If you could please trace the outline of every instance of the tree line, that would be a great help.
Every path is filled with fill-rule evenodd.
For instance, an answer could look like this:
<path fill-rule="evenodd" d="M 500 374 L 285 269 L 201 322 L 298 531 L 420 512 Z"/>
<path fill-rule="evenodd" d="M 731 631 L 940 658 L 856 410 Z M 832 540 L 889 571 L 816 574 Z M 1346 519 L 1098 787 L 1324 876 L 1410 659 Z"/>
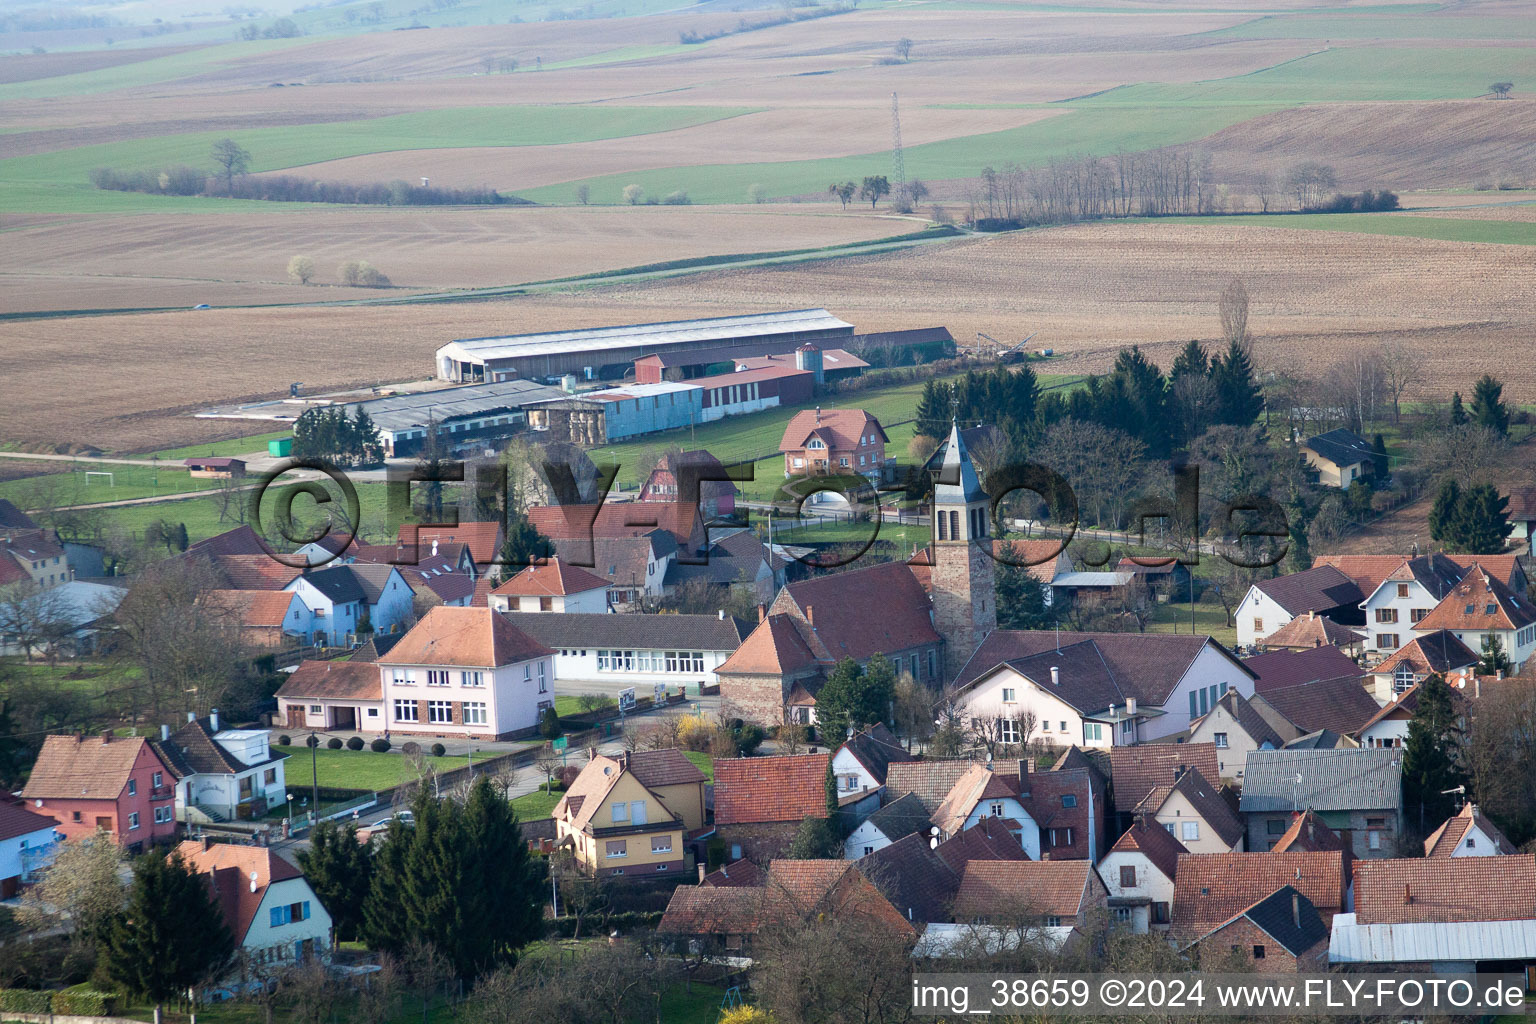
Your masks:
<path fill-rule="evenodd" d="M 379 430 L 363 407 L 359 404 L 350 418 L 342 406 L 310 408 L 300 415 L 294 426 L 293 455 L 298 458 L 324 459 L 340 467 L 378 464 L 383 461 L 384 451 Z"/>
<path fill-rule="evenodd" d="M 90 180 L 97 189 L 183 196 L 220 196 L 261 201 L 403 206 L 484 205 L 527 204 L 525 200 L 483 186 L 465 189 L 415 186 L 403 181 L 360 183 L 317 180 L 287 175 L 252 177 L 239 174 L 229 183 L 192 166 L 177 165 L 161 169 L 135 170 L 96 168 L 90 172 Z"/>

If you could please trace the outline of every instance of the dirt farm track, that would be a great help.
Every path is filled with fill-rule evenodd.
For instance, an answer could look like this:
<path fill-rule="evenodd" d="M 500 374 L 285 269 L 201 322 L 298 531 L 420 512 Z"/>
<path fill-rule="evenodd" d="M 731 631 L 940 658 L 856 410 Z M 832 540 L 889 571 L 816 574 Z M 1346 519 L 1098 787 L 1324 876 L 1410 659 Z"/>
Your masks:
<path fill-rule="evenodd" d="M 982 331 L 1000 340 L 1033 334 L 1065 356 L 1055 368 L 1072 373 L 1105 369 L 1123 343 L 1139 343 L 1165 365 L 1183 340 L 1217 334 L 1216 296 L 1234 274 L 1241 274 L 1251 295 L 1256 358 L 1319 372 L 1353 348 L 1395 339 L 1423 352 L 1426 395 L 1464 390 L 1485 370 L 1498 370 L 1512 400 L 1536 401 L 1536 370 L 1510 354 L 1527 351 L 1536 326 L 1536 294 L 1528 285 L 1531 250 L 1523 245 L 1483 245 L 1342 232 L 1225 225 L 1220 222 L 1095 224 L 964 240 L 914 251 L 784 267 L 721 271 L 670 281 L 489 302 L 396 306 L 251 308 L 13 322 L 0 325 L 0 345 L 12 359 L 0 382 L 1 436 L 35 446 L 82 442 L 120 451 L 144 451 L 231 434 L 228 424 L 186 416 L 197 405 L 282 393 L 294 379 L 313 387 L 403 379 L 427 374 L 437 345 L 461 337 L 823 305 L 866 331 L 945 324 L 962 343 Z"/>

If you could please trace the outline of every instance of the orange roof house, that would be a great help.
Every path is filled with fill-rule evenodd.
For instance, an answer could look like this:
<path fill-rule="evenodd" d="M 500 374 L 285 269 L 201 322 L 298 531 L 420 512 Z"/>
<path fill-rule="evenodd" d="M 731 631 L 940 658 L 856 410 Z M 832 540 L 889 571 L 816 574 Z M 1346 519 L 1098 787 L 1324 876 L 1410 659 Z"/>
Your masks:
<path fill-rule="evenodd" d="M 890 439 L 875 417 L 862 409 L 826 410 L 818 409 L 798 412 L 786 427 L 778 450 L 785 455 L 785 476 L 856 474 L 867 475 L 880 473 L 886 463 L 885 446 Z"/>
<path fill-rule="evenodd" d="M 181 842 L 174 851 L 192 868 L 208 878 L 225 921 L 239 946 L 256 965 L 292 963 L 328 954 L 331 940 L 331 917 L 299 869 L 267 847 L 211 843 L 206 840 Z"/>

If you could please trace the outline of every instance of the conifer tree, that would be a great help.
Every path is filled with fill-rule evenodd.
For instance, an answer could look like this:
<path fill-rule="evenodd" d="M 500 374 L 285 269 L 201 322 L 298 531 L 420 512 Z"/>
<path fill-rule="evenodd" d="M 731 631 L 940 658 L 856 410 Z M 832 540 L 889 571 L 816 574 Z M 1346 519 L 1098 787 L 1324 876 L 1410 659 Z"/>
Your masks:
<path fill-rule="evenodd" d="M 1404 809 L 1409 815 L 1417 818 L 1417 829 L 1421 836 L 1453 813 L 1455 808 L 1454 795 L 1445 792 L 1463 784 L 1465 780 L 1460 767 L 1460 751 L 1450 688 L 1437 672 L 1419 685 L 1417 708 L 1410 723 L 1402 761 Z"/>
<path fill-rule="evenodd" d="M 951 402 L 953 391 L 949 384 L 941 381 L 929 380 L 924 383 L 923 389 L 916 411 L 916 433 L 930 437 L 943 438 L 947 436 L 951 421 Z"/>
<path fill-rule="evenodd" d="M 1389 459 L 1383 435 L 1379 432 L 1374 435 L 1372 444 L 1373 476 L 1378 486 L 1388 479 L 1389 473 Z"/>
<path fill-rule="evenodd" d="M 1457 518 L 1461 501 L 1461 489 L 1455 479 L 1445 481 L 1437 495 L 1427 516 L 1427 524 L 1432 538 L 1450 546 L 1457 527 Z"/>
<path fill-rule="evenodd" d="M 527 566 L 535 564 L 554 555 L 554 548 L 550 541 L 544 537 L 523 513 L 515 513 L 507 518 L 505 536 L 498 558 L 499 564 L 495 576 L 498 584 L 509 579 Z"/>
<path fill-rule="evenodd" d="M 225 922 L 207 878 L 190 867 L 178 856 L 153 852 L 140 857 L 135 863 L 126 908 L 104 921 L 101 937 L 103 967 L 116 984 L 153 1002 L 155 1023 L 160 1024 L 164 1002 L 205 979 L 231 959 L 236 942 Z"/>
<path fill-rule="evenodd" d="M 1465 424 L 1468 420 L 1459 391 L 1453 392 L 1450 410 L 1450 421 L 1453 426 L 1459 426 Z"/>
<path fill-rule="evenodd" d="M 1242 345 L 1235 340 L 1230 342 L 1225 356 L 1214 361 L 1212 368 L 1212 380 L 1216 387 L 1217 409 L 1217 421 L 1236 426 L 1249 426 L 1256 422 L 1263 409 L 1261 390 L 1255 380 L 1251 360 Z"/>
<path fill-rule="evenodd" d="M 1502 400 L 1502 383 L 1490 375 L 1486 374 L 1475 383 L 1470 413 L 1472 422 L 1488 428 L 1501 436 L 1507 436 L 1510 416 L 1508 407 Z"/>
<path fill-rule="evenodd" d="M 352 941 L 358 938 L 362 927 L 363 911 L 371 886 L 373 862 L 367 847 L 358 841 L 356 825 L 349 824 L 344 829 L 333 822 L 323 822 L 311 832 L 310 849 L 297 852 L 298 861 L 312 889 L 330 914 L 339 941 Z"/>
<path fill-rule="evenodd" d="M 1484 633 L 1481 645 L 1481 654 L 1477 670 L 1480 675 L 1508 674 L 1512 667 L 1500 637 L 1495 633 Z"/>
<path fill-rule="evenodd" d="M 1471 487 L 1462 495 L 1457 511 L 1455 536 L 1456 550 L 1472 554 L 1500 554 L 1514 526 L 1508 521 L 1508 498 L 1500 495 L 1494 485 L 1485 483 Z"/>

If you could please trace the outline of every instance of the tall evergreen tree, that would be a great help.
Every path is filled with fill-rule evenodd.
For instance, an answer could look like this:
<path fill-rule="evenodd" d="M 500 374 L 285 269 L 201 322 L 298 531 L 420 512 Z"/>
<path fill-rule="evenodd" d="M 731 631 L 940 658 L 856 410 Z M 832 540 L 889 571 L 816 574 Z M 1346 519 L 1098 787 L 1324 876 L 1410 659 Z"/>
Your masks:
<path fill-rule="evenodd" d="M 1429 675 L 1419 687 L 1417 707 L 1410 723 L 1402 761 L 1404 809 L 1416 822 L 1419 836 L 1426 836 L 1429 830 L 1455 812 L 1455 796 L 1445 792 L 1465 783 L 1460 765 L 1460 749 L 1450 688 L 1439 673 Z"/>
<path fill-rule="evenodd" d="M 925 382 L 915 415 L 916 421 L 916 433 L 923 435 L 941 439 L 947 436 L 951 420 L 951 402 L 953 391 L 947 382 L 930 380 Z"/>
<path fill-rule="evenodd" d="M 330 914 L 340 942 L 358 939 L 363 921 L 363 909 L 369 895 L 372 877 L 373 861 L 367 847 L 358 841 L 356 825 L 350 824 L 343 828 L 332 822 L 323 822 L 312 831 L 309 849 L 297 852 L 298 861 L 312 889 Z"/>
<path fill-rule="evenodd" d="M 1512 666 L 1499 635 L 1490 632 L 1484 634 L 1481 646 L 1481 653 L 1477 671 L 1481 675 L 1509 674 Z"/>
<path fill-rule="evenodd" d="M 352 454 L 356 462 L 363 465 L 372 465 L 383 461 L 384 451 L 379 429 L 363 406 L 360 404 L 356 407 L 352 430 L 355 446 Z"/>
<path fill-rule="evenodd" d="M 1502 399 L 1502 383 L 1490 375 L 1486 374 L 1475 383 L 1470 413 L 1472 422 L 1490 429 L 1501 436 L 1507 436 L 1510 417 L 1509 409 Z"/>
<path fill-rule="evenodd" d="M 392 830 L 377 856 L 369 899 L 364 908 L 363 936 L 371 947 L 399 955 L 413 938 L 432 943 L 449 959 L 457 976 L 467 979 L 516 961 L 518 950 L 541 934 L 542 881 L 529 856 L 511 805 L 481 776 L 462 805 L 434 796 L 424 786 L 413 803 L 414 827 Z"/>
<path fill-rule="evenodd" d="M 1004 557 L 1010 561 L 999 561 L 995 567 L 996 603 L 999 628 L 1017 630 L 1046 628 L 1053 620 L 1047 601 L 1048 585 L 1036 578 L 1027 566 L 1008 564 L 1022 559 L 1022 550 L 1011 545 L 1004 550 Z"/>
<path fill-rule="evenodd" d="M 1431 538 L 1449 546 L 1453 543 L 1453 539 L 1458 528 L 1458 517 L 1461 500 L 1461 488 L 1453 478 L 1443 484 L 1434 501 L 1428 514 L 1427 523 Z"/>
<path fill-rule="evenodd" d="M 203 980 L 230 960 L 236 944 L 206 878 L 188 866 L 179 856 L 153 852 L 140 857 L 134 865 L 127 906 L 104 922 L 101 931 L 102 962 L 107 974 L 118 985 L 153 1002 L 155 1023 L 160 1024 L 164 1002 Z"/>
<path fill-rule="evenodd" d="M 1197 339 L 1190 339 L 1173 362 L 1169 375 L 1170 383 L 1187 376 L 1208 377 L 1211 371 L 1211 359 L 1203 346 Z"/>
<path fill-rule="evenodd" d="M 1211 376 L 1216 388 L 1217 410 L 1216 422 L 1239 426 L 1249 426 L 1257 421 L 1263 409 L 1261 389 L 1256 381 L 1251 361 L 1244 347 L 1235 340 L 1230 342 L 1226 354 L 1214 362 Z"/>
<path fill-rule="evenodd" d="M 1508 498 L 1500 495 L 1494 485 L 1485 483 L 1473 486 L 1462 495 L 1457 514 L 1457 550 L 1472 554 L 1501 554 L 1514 527 L 1508 519 Z"/>
<path fill-rule="evenodd" d="M 505 536 L 498 558 L 500 563 L 495 574 L 498 584 L 506 581 L 526 567 L 554 555 L 554 547 L 548 538 L 544 537 L 523 513 L 514 513 L 506 519 Z"/>
<path fill-rule="evenodd" d="M 817 696 L 817 719 L 822 738 L 830 747 L 840 744 L 850 728 L 856 728 L 885 721 L 894 695 L 895 672 L 889 661 L 881 654 L 875 654 L 869 661 L 867 667 L 862 667 L 851 658 L 845 658 L 835 666 Z"/>
<path fill-rule="evenodd" d="M 1373 477 L 1377 486 L 1381 486 L 1389 477 L 1389 468 L 1390 464 L 1383 434 L 1378 432 L 1374 436 L 1372 443 Z"/>
<path fill-rule="evenodd" d="M 1459 426 L 1465 424 L 1468 420 L 1459 391 L 1453 392 L 1450 410 L 1450 421 L 1453 426 Z"/>

